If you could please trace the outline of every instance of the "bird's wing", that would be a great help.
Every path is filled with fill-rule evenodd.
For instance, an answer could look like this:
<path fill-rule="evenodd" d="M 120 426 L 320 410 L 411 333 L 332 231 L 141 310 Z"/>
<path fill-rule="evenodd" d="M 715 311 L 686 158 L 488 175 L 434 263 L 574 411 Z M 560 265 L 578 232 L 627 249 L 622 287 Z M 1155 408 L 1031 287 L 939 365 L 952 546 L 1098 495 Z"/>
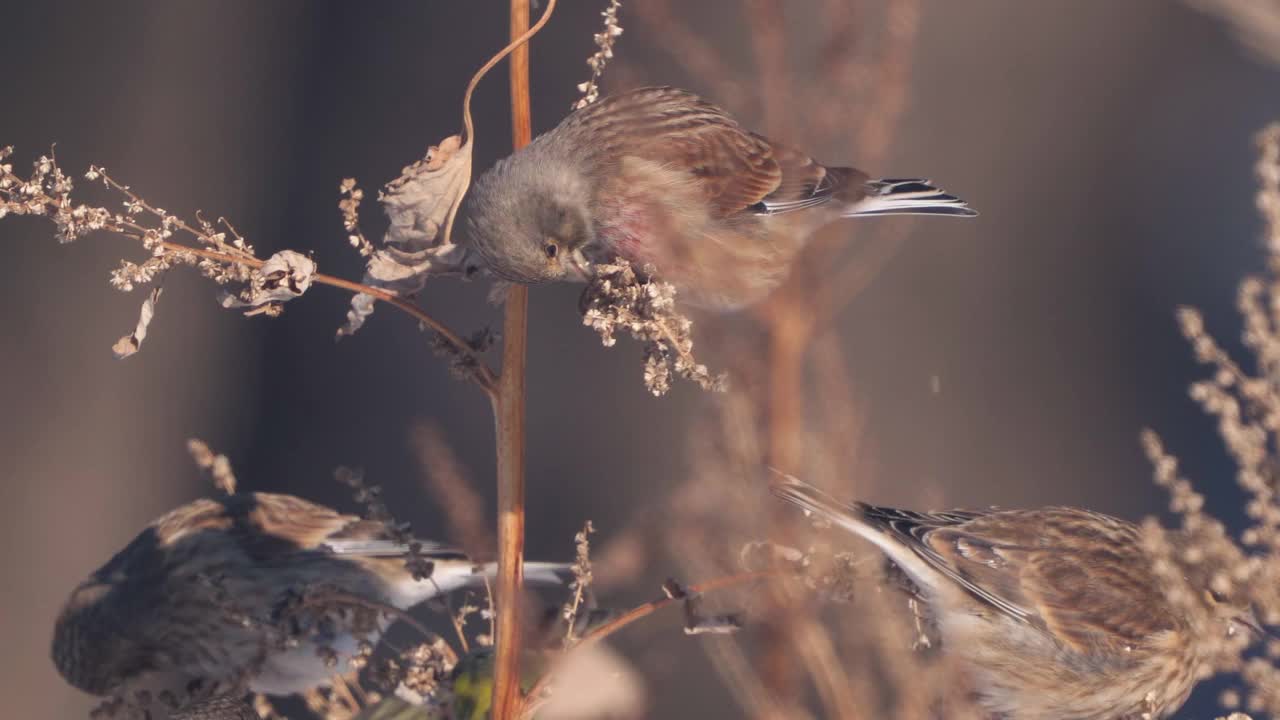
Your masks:
<path fill-rule="evenodd" d="M 340 529 L 326 536 L 320 544 L 320 548 L 338 555 L 372 557 L 402 557 L 412 552 L 429 559 L 442 560 L 448 559 L 465 560 L 469 557 L 460 549 L 437 542 L 415 538 L 407 542 L 400 538 L 393 537 L 386 525 L 381 522 L 359 518 L 352 519 Z"/>
<path fill-rule="evenodd" d="M 958 585 L 977 600 L 1010 617 L 1042 630 L 1056 641 L 1081 652 L 1102 649 L 1110 651 L 1110 657 L 1125 657 L 1123 649 L 1174 628 L 1174 618 L 1142 546 L 1140 532 L 1133 524 L 1101 514 L 1070 508 L 1050 508 L 1026 511 L 957 511 L 922 513 L 858 503 L 845 504 L 790 476 L 774 486 L 774 493 L 872 540 L 860 527 L 893 539 L 895 546 L 907 548 L 928 567 Z"/>
<path fill-rule="evenodd" d="M 778 189 L 783 180 L 783 171 L 768 140 L 746 130 L 722 110 L 690 93 L 675 88 L 660 87 L 641 89 L 608 97 L 575 113 L 557 131 L 558 135 L 571 138 L 589 152 L 606 162 L 620 162 L 627 157 L 636 157 L 659 165 L 688 171 L 716 215 L 723 217 L 757 205 Z"/>
<path fill-rule="evenodd" d="M 1172 628 L 1169 613 L 1152 603 L 1165 602 L 1148 558 L 1143 553 L 1138 529 L 1131 524 L 1108 516 L 1071 508 L 1048 508 L 1042 510 L 992 513 L 923 533 L 922 542 L 970 586 L 976 586 L 1027 613 L 1021 618 L 1045 631 L 1061 643 L 1082 652 L 1102 649 L 1117 650 Z"/>
<path fill-rule="evenodd" d="M 763 198 L 756 209 L 767 214 L 778 214 L 818 206 L 837 198 L 844 202 L 853 202 L 866 194 L 865 187 L 868 178 L 866 174 L 853 168 L 843 167 L 826 167 L 800 150 L 760 138 L 771 144 L 773 155 L 780 169 L 780 182 L 775 190 Z"/>
<path fill-rule="evenodd" d="M 811 513 L 860 535 L 876 544 L 905 570 L 912 573 L 910 554 L 918 558 L 928 572 L 919 574 L 916 578 L 928 585 L 949 581 L 958 585 L 978 600 L 1020 620 L 1026 620 L 1032 612 L 996 590 L 974 581 L 951 559 L 949 550 L 945 546 L 937 547 L 929 541 L 932 534 L 970 522 L 983 516 L 984 512 L 962 511 L 926 513 L 876 506 L 861 502 L 845 503 L 810 485 L 790 476 L 783 476 L 782 481 L 771 485 L 775 494 Z M 931 580 L 924 576 L 935 574 L 941 577 Z"/>
<path fill-rule="evenodd" d="M 465 560 L 468 556 L 461 550 L 434 541 L 415 541 L 406 543 L 389 540 L 330 539 L 321 544 L 321 548 L 339 555 L 371 557 L 396 557 L 405 556 L 416 547 L 416 553 L 429 559 L 448 559 Z"/>
<path fill-rule="evenodd" d="M 975 573 L 978 568 L 983 567 L 981 559 L 961 553 L 956 547 L 970 548 L 972 543 L 958 541 L 956 534 L 962 528 L 985 517 L 987 513 L 979 511 L 917 512 L 854 502 L 851 507 L 868 524 L 894 536 L 930 567 L 957 584 L 976 599 L 1018 620 L 1029 622 L 1035 611 L 1027 605 L 1026 599 L 1017 589 L 1016 577 L 1008 577 L 997 572 Z"/>

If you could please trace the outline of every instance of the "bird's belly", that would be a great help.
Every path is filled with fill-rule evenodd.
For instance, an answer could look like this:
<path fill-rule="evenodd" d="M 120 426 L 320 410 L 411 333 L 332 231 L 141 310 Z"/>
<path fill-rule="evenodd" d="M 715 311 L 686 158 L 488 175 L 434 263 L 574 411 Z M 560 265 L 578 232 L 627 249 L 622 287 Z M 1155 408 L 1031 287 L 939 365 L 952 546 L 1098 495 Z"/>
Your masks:
<path fill-rule="evenodd" d="M 597 220 L 594 255 L 607 259 L 615 255 L 629 261 L 637 270 L 652 264 L 660 278 L 675 285 L 686 303 L 719 309 L 732 309 L 747 306 L 762 299 L 785 279 L 791 262 L 808 237 L 773 218 L 743 211 L 724 216 L 711 214 L 695 178 L 641 162 L 624 163 L 622 177 L 600 192 L 593 212 Z"/>
<path fill-rule="evenodd" d="M 315 687 L 329 684 L 332 677 L 352 671 L 350 660 L 359 652 L 359 643 L 353 635 L 344 635 L 324 644 L 309 640 L 301 642 L 296 648 L 274 654 L 267 658 L 260 671 L 250 682 L 250 688 L 253 692 L 271 695 L 288 695 L 305 692 Z"/>
<path fill-rule="evenodd" d="M 677 227 L 653 217 L 624 216 L 611 223 L 602 225 L 598 230 L 599 259 L 608 260 L 615 256 L 627 260 L 638 270 L 651 264 L 659 278 L 675 285 L 684 301 L 697 306 L 726 310 L 741 308 L 761 300 L 784 280 L 800 243 L 786 237 L 775 237 L 764 223 L 748 222 L 733 224 L 712 220 L 702 225 Z"/>
<path fill-rule="evenodd" d="M 1152 712 L 1152 717 L 1162 717 L 1160 709 L 1170 704 L 1164 696 L 1169 690 L 1164 683 L 1152 681 L 1147 656 L 1136 653 L 1130 661 L 1101 658 L 1068 651 L 1034 628 L 1012 620 L 994 623 L 965 613 L 952 613 L 940 625 L 944 647 L 961 654 L 970 670 L 974 687 L 984 708 L 996 716 L 1016 720 L 1113 720 Z M 1159 707 L 1145 708 L 1136 703 L 1144 698 L 1147 685 L 1161 693 Z"/>

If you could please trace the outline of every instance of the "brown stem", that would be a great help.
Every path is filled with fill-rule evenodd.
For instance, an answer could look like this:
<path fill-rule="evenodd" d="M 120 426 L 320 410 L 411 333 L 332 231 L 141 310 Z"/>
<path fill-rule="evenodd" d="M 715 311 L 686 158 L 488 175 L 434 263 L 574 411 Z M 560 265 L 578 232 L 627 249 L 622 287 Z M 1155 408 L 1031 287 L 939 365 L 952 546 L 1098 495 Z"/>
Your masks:
<path fill-rule="evenodd" d="M 791 82 L 787 59 L 786 20 L 782 0 L 746 0 L 744 10 L 750 29 L 750 38 L 754 49 L 756 74 L 760 81 L 760 90 L 763 97 L 763 112 L 766 131 L 770 134 L 789 140 L 794 134 L 795 129 L 791 118 L 795 117 L 794 108 L 791 103 Z"/>
<path fill-rule="evenodd" d="M 803 363 L 814 328 L 807 314 L 809 310 L 798 300 L 783 296 L 771 309 L 768 325 L 770 370 L 769 395 L 769 464 L 786 472 L 800 472 L 804 434 L 805 393 Z"/>
<path fill-rule="evenodd" d="M 502 367 L 494 408 L 497 446 L 498 518 L 498 572 L 496 586 L 496 623 L 494 680 L 492 710 L 493 720 L 514 720 L 521 712 L 520 661 L 523 640 L 521 623 L 525 518 L 525 426 L 525 385 L 528 287 L 517 284 L 509 291 L 505 306 Z M 510 55 L 510 87 L 514 149 L 518 150 L 531 141 L 531 122 L 528 45 L 523 43 Z M 510 35 L 513 40 L 525 35 L 529 28 L 529 0 L 510 0 Z"/>

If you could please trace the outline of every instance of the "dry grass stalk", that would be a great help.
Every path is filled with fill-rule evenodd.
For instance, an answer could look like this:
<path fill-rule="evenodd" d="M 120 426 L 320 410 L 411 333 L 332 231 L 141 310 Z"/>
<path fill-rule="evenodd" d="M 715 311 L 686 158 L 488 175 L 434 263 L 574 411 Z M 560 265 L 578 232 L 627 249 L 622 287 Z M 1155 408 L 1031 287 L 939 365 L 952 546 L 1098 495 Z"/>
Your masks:
<path fill-rule="evenodd" d="M 1155 469 L 1155 482 L 1170 493 L 1169 509 L 1181 518 L 1181 528 L 1193 541 L 1176 549 L 1153 520 L 1147 524 L 1149 544 L 1164 556 L 1163 571 L 1205 577 L 1216 592 L 1249 599 L 1263 624 L 1280 624 L 1280 317 L 1280 126 L 1277 122 L 1258 135 L 1259 159 L 1255 168 L 1259 186 L 1255 204 L 1263 220 L 1264 244 L 1268 253 L 1268 276 L 1246 278 L 1241 284 L 1236 301 L 1244 322 L 1243 344 L 1253 355 L 1252 369 L 1238 362 L 1210 335 L 1198 310 L 1181 308 L 1177 318 L 1197 360 L 1213 371 L 1210 377 L 1191 384 L 1190 395 L 1217 423 L 1220 440 L 1237 467 L 1236 481 L 1246 496 L 1247 527 L 1234 538 L 1221 522 L 1206 511 L 1204 498 L 1178 470 L 1178 463 L 1153 431 L 1144 432 L 1143 445 Z M 1264 655 L 1242 656 L 1241 638 L 1222 638 L 1210 652 L 1214 671 L 1239 673 L 1244 683 L 1243 693 L 1231 689 L 1220 699 L 1225 707 L 1274 716 L 1280 713 L 1280 642 L 1270 639 Z"/>

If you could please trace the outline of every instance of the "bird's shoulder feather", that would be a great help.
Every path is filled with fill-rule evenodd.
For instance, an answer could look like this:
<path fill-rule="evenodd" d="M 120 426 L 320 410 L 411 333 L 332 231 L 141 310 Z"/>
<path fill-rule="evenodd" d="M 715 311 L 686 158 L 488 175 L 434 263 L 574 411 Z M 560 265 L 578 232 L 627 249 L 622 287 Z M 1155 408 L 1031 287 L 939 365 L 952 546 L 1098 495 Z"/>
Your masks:
<path fill-rule="evenodd" d="M 936 522 L 913 533 L 936 561 L 943 563 L 967 587 L 975 587 L 1018 609 L 1022 620 L 1041 628 L 1064 645 L 1080 652 L 1121 650 L 1177 628 L 1149 559 L 1144 551 L 1138 528 L 1131 523 L 1098 513 L 1073 508 L 1048 508 L 1037 510 L 968 513 L 969 517 L 932 515 Z"/>
<path fill-rule="evenodd" d="M 234 542 L 252 556 L 263 556 L 302 551 L 322 551 L 351 556 L 400 556 L 409 551 L 409 544 L 393 536 L 386 524 L 345 513 L 290 495 L 270 493 L 241 493 L 217 498 L 202 498 L 174 510 L 152 523 L 157 543 L 163 548 L 194 537 L 205 531 L 215 531 L 218 537 Z M 431 541 L 415 541 L 421 554 L 441 558 L 465 558 L 461 551 Z"/>

